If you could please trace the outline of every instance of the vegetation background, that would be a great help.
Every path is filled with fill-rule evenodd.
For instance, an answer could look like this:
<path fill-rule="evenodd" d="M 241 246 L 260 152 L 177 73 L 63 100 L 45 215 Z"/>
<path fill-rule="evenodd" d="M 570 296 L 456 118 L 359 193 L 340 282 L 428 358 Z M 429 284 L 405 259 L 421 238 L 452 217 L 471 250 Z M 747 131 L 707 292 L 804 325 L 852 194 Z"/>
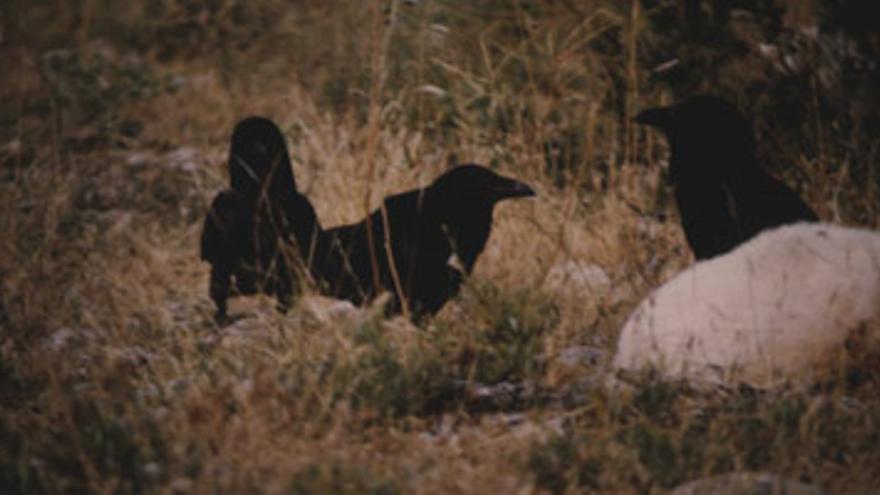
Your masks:
<path fill-rule="evenodd" d="M 618 330 L 628 313 L 649 291 L 691 263 L 664 178 L 665 145 L 661 137 L 631 123 L 636 111 L 705 90 L 731 98 L 754 120 L 763 159 L 827 221 L 874 228 L 880 224 L 879 35 L 868 1 L 530 0 L 283 1 L 197 0 L 6 0 L 0 7 L 0 402 L 0 490 L 4 493 L 402 493 L 663 492 L 689 480 L 735 471 L 767 471 L 823 487 L 830 493 L 876 493 L 880 477 L 880 365 L 805 390 L 700 392 L 646 377 L 626 393 L 612 395 L 602 386 Z M 326 226 L 357 220 L 388 194 L 426 184 L 454 162 L 476 161 L 533 184 L 539 197 L 499 205 L 492 237 L 462 295 L 419 329 L 399 318 L 385 321 L 377 308 L 356 309 L 306 292 L 288 315 L 277 315 L 266 297 L 235 301 L 238 322 L 217 328 L 207 294 L 208 267 L 198 259 L 198 236 L 209 199 L 224 183 L 229 133 L 238 118 L 261 113 L 279 122 L 289 140 L 297 178 Z"/>

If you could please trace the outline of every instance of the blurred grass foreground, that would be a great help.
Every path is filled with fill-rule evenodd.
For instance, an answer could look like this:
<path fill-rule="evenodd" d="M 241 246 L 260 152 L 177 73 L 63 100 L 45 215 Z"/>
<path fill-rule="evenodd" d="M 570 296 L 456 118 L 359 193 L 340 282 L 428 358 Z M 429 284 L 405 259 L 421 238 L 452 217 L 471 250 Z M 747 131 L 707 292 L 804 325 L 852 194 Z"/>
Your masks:
<path fill-rule="evenodd" d="M 808 389 L 702 391 L 646 376 L 625 393 L 610 393 L 602 384 L 622 321 L 647 293 L 692 263 L 665 180 L 666 141 L 631 120 L 640 109 L 706 91 L 728 97 L 754 120 L 761 158 L 827 221 L 876 229 L 880 223 L 880 66 L 880 36 L 868 1 L 532 0 L 281 1 L 195 0 L 5 1 L 0 7 L 0 412 L 0 493 L 663 493 L 687 482 L 735 473 L 769 473 L 803 488 L 836 493 L 876 493 L 880 484 L 880 368 L 877 364 Z M 357 308 L 307 292 L 285 316 L 264 296 L 233 300 L 234 325 L 217 327 L 207 294 L 208 268 L 198 257 L 198 237 L 209 200 L 225 184 L 229 134 L 236 120 L 256 113 L 277 121 L 288 139 L 297 180 L 326 226 L 359 220 L 389 194 L 426 184 L 456 162 L 475 161 L 534 185 L 539 198 L 498 206 L 492 235 L 461 295 L 417 328 L 403 318 L 383 319 L 380 307 Z"/>

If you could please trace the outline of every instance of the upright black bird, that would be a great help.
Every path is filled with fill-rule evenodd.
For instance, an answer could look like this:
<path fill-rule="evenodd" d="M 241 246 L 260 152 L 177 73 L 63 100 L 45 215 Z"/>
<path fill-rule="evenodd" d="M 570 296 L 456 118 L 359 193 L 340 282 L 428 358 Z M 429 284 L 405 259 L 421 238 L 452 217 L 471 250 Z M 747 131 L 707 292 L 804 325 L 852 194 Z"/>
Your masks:
<path fill-rule="evenodd" d="M 393 300 L 388 309 L 392 312 L 402 312 L 404 303 L 414 319 L 437 312 L 447 301 L 458 293 L 464 275 L 470 273 L 490 234 L 494 205 L 505 198 L 533 196 L 535 192 L 526 184 L 501 176 L 482 166 L 468 164 L 458 166 L 442 175 L 426 188 L 409 191 L 385 198 L 382 206 L 360 222 L 322 231 L 314 248 L 303 254 L 309 260 L 313 275 L 325 294 L 361 304 L 385 290 L 393 294 Z M 373 271 L 371 256 L 375 256 L 377 272 Z"/>
<path fill-rule="evenodd" d="M 727 252 L 767 228 L 800 221 L 818 221 L 817 215 L 786 185 L 765 173 L 757 158 L 752 127 L 734 106 L 722 98 L 710 95 L 698 95 L 669 107 L 650 108 L 637 115 L 636 122 L 656 127 L 664 132 L 670 144 L 669 180 L 674 187 L 676 200 L 687 239 L 697 259 L 706 259 Z"/>
<path fill-rule="evenodd" d="M 259 292 L 277 295 L 279 309 L 286 310 L 296 287 L 295 270 L 299 253 L 297 244 L 311 242 L 314 231 L 310 230 L 316 223 L 315 213 L 308 200 L 297 192 L 287 148 L 280 130 L 271 120 L 261 117 L 250 117 L 239 122 L 232 133 L 229 161 L 230 188 L 217 194 L 205 219 L 201 239 L 201 258 L 211 264 L 210 296 L 217 306 L 217 319 L 221 320 L 226 317 L 227 303 L 233 284 L 238 294 L 253 294 Z"/>

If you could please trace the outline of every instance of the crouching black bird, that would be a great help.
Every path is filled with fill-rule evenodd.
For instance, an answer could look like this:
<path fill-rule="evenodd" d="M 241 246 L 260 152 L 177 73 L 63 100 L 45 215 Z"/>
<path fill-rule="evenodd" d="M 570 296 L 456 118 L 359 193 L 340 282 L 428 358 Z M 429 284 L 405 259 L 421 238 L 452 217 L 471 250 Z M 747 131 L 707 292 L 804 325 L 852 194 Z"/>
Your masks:
<path fill-rule="evenodd" d="M 732 104 L 720 97 L 699 94 L 670 107 L 651 108 L 636 115 L 636 122 L 656 127 L 664 132 L 670 144 L 669 180 L 675 189 L 675 196 L 686 238 L 697 259 L 706 259 L 727 252 L 767 228 L 800 221 L 817 221 L 818 217 L 801 199 L 798 195 L 781 182 L 766 174 L 758 160 L 751 126 Z"/>
<path fill-rule="evenodd" d="M 296 243 L 309 243 L 314 232 L 305 230 L 316 224 L 315 213 L 307 199 L 297 192 L 287 149 L 281 132 L 272 121 L 261 117 L 250 117 L 239 122 L 232 133 L 229 161 L 230 188 L 217 194 L 205 219 L 201 239 L 201 258 L 211 264 L 211 273 L 209 293 L 217 308 L 217 320 L 226 318 L 227 300 L 233 294 L 253 294 L 259 292 L 277 295 L 279 309 L 286 310 L 296 289 L 296 265 L 300 253 Z"/>
<path fill-rule="evenodd" d="M 464 276 L 471 272 L 490 235 L 494 205 L 505 198 L 533 196 L 535 192 L 524 183 L 501 176 L 482 166 L 469 164 L 458 166 L 437 178 L 430 186 L 387 197 L 382 206 L 360 222 L 322 231 L 313 249 L 304 254 L 310 261 L 312 273 L 325 294 L 360 304 L 387 290 L 394 296 L 387 309 L 392 313 L 403 311 L 404 305 L 413 319 L 435 313 L 452 297 L 458 293 Z"/>

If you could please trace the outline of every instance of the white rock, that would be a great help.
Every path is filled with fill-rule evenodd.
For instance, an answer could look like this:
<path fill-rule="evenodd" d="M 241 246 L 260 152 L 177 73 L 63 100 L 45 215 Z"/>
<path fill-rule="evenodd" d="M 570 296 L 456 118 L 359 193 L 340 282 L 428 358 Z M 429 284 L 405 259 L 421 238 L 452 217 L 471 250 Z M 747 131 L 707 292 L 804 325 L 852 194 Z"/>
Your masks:
<path fill-rule="evenodd" d="M 198 169 L 197 162 L 203 161 L 203 157 L 197 148 L 189 147 L 181 147 L 167 154 L 164 159 L 165 163 L 170 167 L 185 173 L 193 173 Z"/>
<path fill-rule="evenodd" d="M 77 335 L 75 331 L 67 327 L 62 327 L 51 334 L 47 339 L 47 347 L 53 351 L 62 351 Z"/>
<path fill-rule="evenodd" d="M 364 310 L 355 306 L 350 302 L 346 300 L 340 300 L 314 295 L 307 295 L 301 298 L 300 306 L 305 312 L 320 323 L 325 324 L 340 320 L 357 318 L 363 316 Z"/>
<path fill-rule="evenodd" d="M 162 468 L 158 463 L 154 462 L 150 462 L 142 466 L 142 470 L 146 477 L 152 480 L 157 480 L 161 477 L 162 473 Z"/>
<path fill-rule="evenodd" d="M 820 224 L 796 224 L 765 232 L 729 253 L 694 265 L 655 291 L 639 304 L 623 327 L 612 366 L 616 371 L 637 371 L 651 366 L 669 378 L 683 378 L 702 383 L 742 382 L 757 387 L 770 387 L 784 382 L 807 383 L 832 365 L 840 364 L 846 339 L 857 329 L 867 330 L 869 342 L 880 338 L 878 325 L 864 325 L 880 320 L 880 234 L 867 230 Z"/>
<path fill-rule="evenodd" d="M 605 271 L 598 265 L 577 260 L 568 260 L 551 266 L 544 283 L 545 289 L 554 292 L 577 292 L 580 296 L 599 295 L 607 293 L 611 287 L 611 280 Z"/>
<path fill-rule="evenodd" d="M 136 152 L 132 152 L 125 157 L 125 161 L 130 167 L 135 168 L 141 168 L 145 166 L 151 162 L 155 158 L 150 153 L 142 152 Z"/>
<path fill-rule="evenodd" d="M 822 495 L 822 490 L 818 487 L 783 478 L 777 475 L 768 473 L 760 473 L 741 472 L 721 475 L 688 482 L 672 490 L 670 495 L 729 495 L 750 494 L 783 495 Z"/>
<path fill-rule="evenodd" d="M 172 493 L 191 493 L 193 485 L 193 483 L 190 479 L 184 478 L 176 478 L 169 486 Z"/>
<path fill-rule="evenodd" d="M 605 353 L 602 350 L 595 347 L 587 346 L 573 346 L 562 349 L 559 354 L 559 361 L 568 366 L 589 365 L 594 365 L 600 361 Z"/>

